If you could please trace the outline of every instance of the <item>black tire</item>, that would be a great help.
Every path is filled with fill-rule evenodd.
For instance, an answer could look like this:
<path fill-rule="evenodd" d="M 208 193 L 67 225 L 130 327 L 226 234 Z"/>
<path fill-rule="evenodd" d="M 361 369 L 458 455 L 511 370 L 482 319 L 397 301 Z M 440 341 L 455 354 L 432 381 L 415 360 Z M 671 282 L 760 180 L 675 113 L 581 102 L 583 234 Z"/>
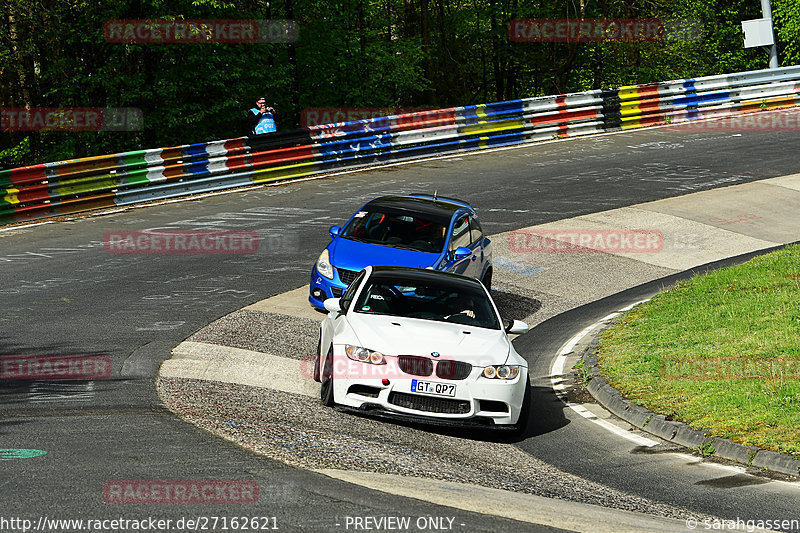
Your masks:
<path fill-rule="evenodd" d="M 512 426 L 512 431 L 514 435 L 519 437 L 523 436 L 527 429 L 530 416 L 531 394 L 531 384 L 526 382 L 526 389 L 524 395 L 520 413 L 517 423 Z"/>
<path fill-rule="evenodd" d="M 481 280 L 481 283 L 486 287 L 487 291 L 491 292 L 491 288 L 493 271 L 491 267 L 486 271 L 486 272 Z"/>
<path fill-rule="evenodd" d="M 321 386 L 320 391 L 320 395 L 321 401 L 324 406 L 331 407 L 334 405 L 334 396 L 333 385 L 334 381 L 333 362 L 333 348 L 331 347 L 327 354 L 320 373 Z"/>
<path fill-rule="evenodd" d="M 321 333 L 319 341 L 318 339 L 318 344 L 316 352 L 313 373 L 313 378 L 315 382 L 320 382 L 320 368 L 321 346 Z"/>

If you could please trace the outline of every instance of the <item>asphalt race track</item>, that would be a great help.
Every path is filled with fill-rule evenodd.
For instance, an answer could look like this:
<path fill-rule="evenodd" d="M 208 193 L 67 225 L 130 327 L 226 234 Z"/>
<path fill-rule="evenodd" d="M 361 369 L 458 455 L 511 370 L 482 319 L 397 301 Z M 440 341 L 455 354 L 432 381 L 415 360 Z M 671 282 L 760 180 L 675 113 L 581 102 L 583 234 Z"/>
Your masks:
<path fill-rule="evenodd" d="M 433 192 L 465 199 L 478 209 L 485 229 L 489 234 L 668 197 L 800 172 L 800 134 L 791 132 L 701 133 L 655 129 L 580 139 L 430 161 L 160 205 L 0 232 L 0 355 L 105 355 L 112 359 L 111 379 L 73 382 L 0 381 L 0 449 L 43 449 L 43 457 L 0 461 L 0 516 L 27 518 L 171 518 L 234 515 L 273 517 L 283 531 L 346 531 L 344 517 L 401 515 L 454 518 L 453 529 L 464 531 L 548 531 L 553 529 L 460 510 L 367 489 L 260 457 L 183 422 L 160 405 L 153 378 L 173 347 L 211 322 L 246 305 L 307 283 L 309 268 L 327 242 L 327 227 L 337 224 L 367 200 L 388 193 Z M 679 464 L 673 457 L 656 457 L 566 412 L 555 398 L 543 393 L 536 403 L 547 414 L 518 448 L 564 471 L 653 501 L 728 518 L 799 518 L 797 489 L 760 490 L 767 480 L 734 474 L 710 481 L 705 465 Z M 125 255 L 108 253 L 101 244 L 107 231 L 156 229 L 243 229 L 259 233 L 260 251 L 252 255 Z M 232 505 L 114 505 L 104 502 L 103 488 L 111 480 L 251 480 L 259 483 L 258 503 L 239 513 Z M 554 352 L 571 335 L 611 311 L 653 293 L 659 287 L 649 286 L 556 316 L 517 341 L 518 351 Z M 536 375 L 547 375 L 550 358 L 530 357 Z"/>

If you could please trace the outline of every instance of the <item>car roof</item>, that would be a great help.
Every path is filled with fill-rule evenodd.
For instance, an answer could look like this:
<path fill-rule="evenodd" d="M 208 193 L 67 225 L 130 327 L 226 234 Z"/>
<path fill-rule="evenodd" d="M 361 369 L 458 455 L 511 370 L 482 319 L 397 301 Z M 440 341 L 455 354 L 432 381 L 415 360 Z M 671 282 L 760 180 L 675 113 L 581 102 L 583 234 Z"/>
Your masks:
<path fill-rule="evenodd" d="M 480 282 L 473 278 L 448 272 L 444 272 L 431 269 L 425 269 L 412 267 L 392 266 L 385 265 L 381 266 L 372 266 L 372 271 L 370 278 L 399 280 L 428 281 L 432 281 L 455 286 L 475 288 L 481 286 Z"/>
<path fill-rule="evenodd" d="M 406 195 L 406 197 L 419 198 L 432 200 L 436 201 L 452 203 L 453 204 L 457 204 L 463 207 L 471 208 L 471 206 L 468 202 L 450 197 L 446 197 L 438 195 L 438 193 L 434 193 L 433 195 L 424 193 L 415 193 Z"/>
<path fill-rule="evenodd" d="M 425 216 L 438 221 L 444 221 L 448 224 L 454 213 L 461 209 L 473 210 L 469 204 L 441 198 L 434 199 L 431 197 L 427 198 L 420 195 L 413 196 L 386 196 L 375 199 L 367 203 L 364 207 L 365 210 L 375 210 L 384 209 L 399 213 L 412 215 L 416 214 Z"/>

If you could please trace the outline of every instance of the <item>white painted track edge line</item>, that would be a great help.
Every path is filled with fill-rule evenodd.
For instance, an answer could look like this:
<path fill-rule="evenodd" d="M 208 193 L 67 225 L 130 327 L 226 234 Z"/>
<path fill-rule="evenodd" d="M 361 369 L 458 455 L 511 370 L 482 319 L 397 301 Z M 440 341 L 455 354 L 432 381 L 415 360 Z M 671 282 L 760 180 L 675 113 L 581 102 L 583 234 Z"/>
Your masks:
<path fill-rule="evenodd" d="M 608 321 L 621 315 L 624 311 L 628 310 L 648 300 L 642 300 L 608 315 L 588 326 L 567 341 L 562 347 L 552 365 L 550 375 L 551 385 L 555 393 L 564 404 L 580 416 L 615 434 L 640 446 L 651 447 L 657 446 L 659 442 L 630 432 L 598 417 L 584 406 L 570 402 L 565 397 L 564 391 L 566 387 L 563 381 L 567 356 L 573 352 L 575 346 L 587 335 Z"/>
<path fill-rule="evenodd" d="M 54 223 L 56 221 L 50 220 L 45 221 L 19 226 L 13 226 L 4 228 L 0 228 L 0 232 L 7 232 L 16 230 L 21 229 L 25 229 L 37 226 Z"/>

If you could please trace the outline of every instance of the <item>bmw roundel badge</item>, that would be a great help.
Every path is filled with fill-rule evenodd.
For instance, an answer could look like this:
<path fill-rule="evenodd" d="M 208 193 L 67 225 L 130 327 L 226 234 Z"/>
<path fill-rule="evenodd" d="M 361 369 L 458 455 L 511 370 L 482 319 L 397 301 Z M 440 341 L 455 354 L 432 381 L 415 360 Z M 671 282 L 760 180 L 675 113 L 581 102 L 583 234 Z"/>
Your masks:
<path fill-rule="evenodd" d="M 431 355 L 435 358 L 437 358 L 441 355 L 437 352 L 432 352 Z"/>

